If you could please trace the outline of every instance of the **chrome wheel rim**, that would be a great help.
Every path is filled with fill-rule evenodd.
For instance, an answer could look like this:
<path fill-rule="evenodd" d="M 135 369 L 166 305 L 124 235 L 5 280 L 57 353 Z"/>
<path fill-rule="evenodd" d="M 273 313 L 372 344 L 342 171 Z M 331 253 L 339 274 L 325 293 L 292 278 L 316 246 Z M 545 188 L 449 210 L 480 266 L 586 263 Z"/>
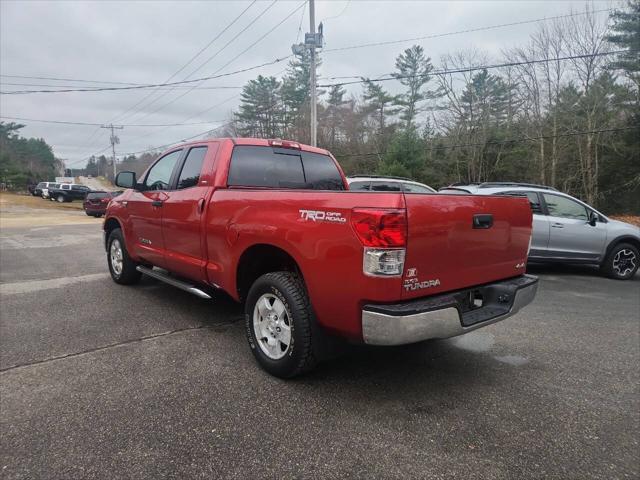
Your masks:
<path fill-rule="evenodd" d="M 620 276 L 625 276 L 630 273 L 633 272 L 637 265 L 637 261 L 635 253 L 629 249 L 621 249 L 615 256 L 613 260 L 613 268 L 616 273 Z"/>
<path fill-rule="evenodd" d="M 114 239 L 111 244 L 110 249 L 110 260 L 112 269 L 114 273 L 118 276 L 122 273 L 123 265 L 123 253 L 121 245 L 118 239 Z"/>
<path fill-rule="evenodd" d="M 276 295 L 269 293 L 265 293 L 258 300 L 255 305 L 253 315 L 253 324 L 255 336 L 258 344 L 262 352 L 271 359 L 276 360 L 283 358 L 289 351 L 291 344 L 291 317 L 284 304 Z"/>
<path fill-rule="evenodd" d="M 64 201 L 64 197 L 60 196 L 59 195 L 57 199 L 59 203 L 63 203 Z"/>

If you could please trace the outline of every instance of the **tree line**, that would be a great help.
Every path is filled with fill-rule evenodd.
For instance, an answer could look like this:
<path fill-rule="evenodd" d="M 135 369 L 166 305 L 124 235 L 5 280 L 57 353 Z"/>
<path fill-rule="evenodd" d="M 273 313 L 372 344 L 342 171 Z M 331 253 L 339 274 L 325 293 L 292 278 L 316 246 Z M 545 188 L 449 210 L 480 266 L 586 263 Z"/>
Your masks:
<path fill-rule="evenodd" d="M 318 111 L 318 144 L 332 151 L 347 173 L 372 173 L 410 177 L 437 187 L 457 182 L 520 181 L 549 185 L 575 195 L 596 206 L 617 212 L 640 212 L 640 0 L 634 0 L 604 19 L 587 6 L 586 13 L 542 23 L 524 45 L 504 49 L 498 59 L 474 48 L 442 56 L 438 69 L 420 44 L 400 52 L 390 75 L 401 89 L 392 93 L 386 81 L 361 77 L 361 91 L 348 94 L 346 85 L 338 83 L 324 88 Z M 228 123 L 213 134 L 292 139 L 309 142 L 309 53 L 300 53 L 291 61 L 282 79 L 260 75 L 243 86 L 240 105 Z M 481 68 L 499 63 L 500 68 Z"/>

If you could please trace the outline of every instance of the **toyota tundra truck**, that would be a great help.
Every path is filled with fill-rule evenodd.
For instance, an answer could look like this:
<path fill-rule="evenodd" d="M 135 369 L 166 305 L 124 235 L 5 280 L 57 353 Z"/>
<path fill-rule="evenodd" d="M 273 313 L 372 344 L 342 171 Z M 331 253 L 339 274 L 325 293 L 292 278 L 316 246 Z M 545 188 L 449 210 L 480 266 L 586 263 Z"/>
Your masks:
<path fill-rule="evenodd" d="M 115 183 L 127 191 L 110 201 L 103 224 L 109 272 L 116 284 L 135 284 L 144 274 L 207 299 L 220 289 L 245 306 L 247 341 L 259 365 L 272 375 L 288 379 L 312 368 L 328 352 L 327 345 L 339 337 L 348 341 L 376 345 L 398 345 L 456 336 L 507 318 L 532 301 L 537 291 L 537 277 L 524 274 L 531 237 L 532 215 L 527 199 L 518 197 L 428 194 L 395 191 L 387 192 L 351 191 L 340 167 L 329 151 L 289 141 L 241 138 L 207 139 L 177 146 L 166 152 L 138 179 L 134 172 L 119 172 Z"/>

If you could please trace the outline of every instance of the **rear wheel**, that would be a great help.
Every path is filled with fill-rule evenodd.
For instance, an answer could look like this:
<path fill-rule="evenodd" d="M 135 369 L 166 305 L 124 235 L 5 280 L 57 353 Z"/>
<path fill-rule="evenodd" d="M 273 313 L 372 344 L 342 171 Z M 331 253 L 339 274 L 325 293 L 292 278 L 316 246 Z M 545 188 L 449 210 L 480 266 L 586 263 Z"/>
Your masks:
<path fill-rule="evenodd" d="M 603 273 L 611 278 L 622 280 L 626 280 L 632 278 L 637 271 L 640 264 L 640 254 L 637 248 L 633 245 L 625 243 L 620 243 L 614 247 L 607 257 L 602 267 Z"/>
<path fill-rule="evenodd" d="M 312 342 L 316 339 L 312 336 L 314 317 L 304 285 L 298 276 L 289 272 L 274 272 L 263 275 L 256 280 L 248 293 L 245 310 L 247 338 L 253 353 L 260 366 L 275 377 L 290 378 L 312 369 L 317 364 Z"/>
<path fill-rule="evenodd" d="M 133 284 L 139 281 L 142 274 L 136 270 L 137 264 L 129 256 L 126 247 L 121 229 L 118 228 L 111 231 L 108 241 L 107 257 L 110 274 L 115 282 L 124 285 Z"/>

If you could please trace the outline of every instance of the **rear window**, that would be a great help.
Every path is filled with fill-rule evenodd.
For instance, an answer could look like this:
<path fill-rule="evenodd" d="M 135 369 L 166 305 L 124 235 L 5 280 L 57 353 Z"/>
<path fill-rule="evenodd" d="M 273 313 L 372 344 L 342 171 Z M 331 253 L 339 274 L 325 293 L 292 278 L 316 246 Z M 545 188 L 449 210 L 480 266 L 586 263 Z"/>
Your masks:
<path fill-rule="evenodd" d="M 41 182 L 37 184 L 36 188 L 44 188 L 46 186 L 46 182 Z"/>
<path fill-rule="evenodd" d="M 90 192 L 92 193 L 88 193 L 87 198 L 89 200 L 94 199 L 98 199 L 109 198 L 110 196 L 111 195 L 107 192 Z"/>
<path fill-rule="evenodd" d="M 342 179 L 336 166 L 329 156 L 295 150 L 260 146 L 236 146 L 233 151 L 228 178 L 228 186 L 237 186 L 329 190 L 344 190 Z"/>
<path fill-rule="evenodd" d="M 56 183 L 50 183 L 48 186 L 48 188 L 60 188 L 60 184 Z"/>

